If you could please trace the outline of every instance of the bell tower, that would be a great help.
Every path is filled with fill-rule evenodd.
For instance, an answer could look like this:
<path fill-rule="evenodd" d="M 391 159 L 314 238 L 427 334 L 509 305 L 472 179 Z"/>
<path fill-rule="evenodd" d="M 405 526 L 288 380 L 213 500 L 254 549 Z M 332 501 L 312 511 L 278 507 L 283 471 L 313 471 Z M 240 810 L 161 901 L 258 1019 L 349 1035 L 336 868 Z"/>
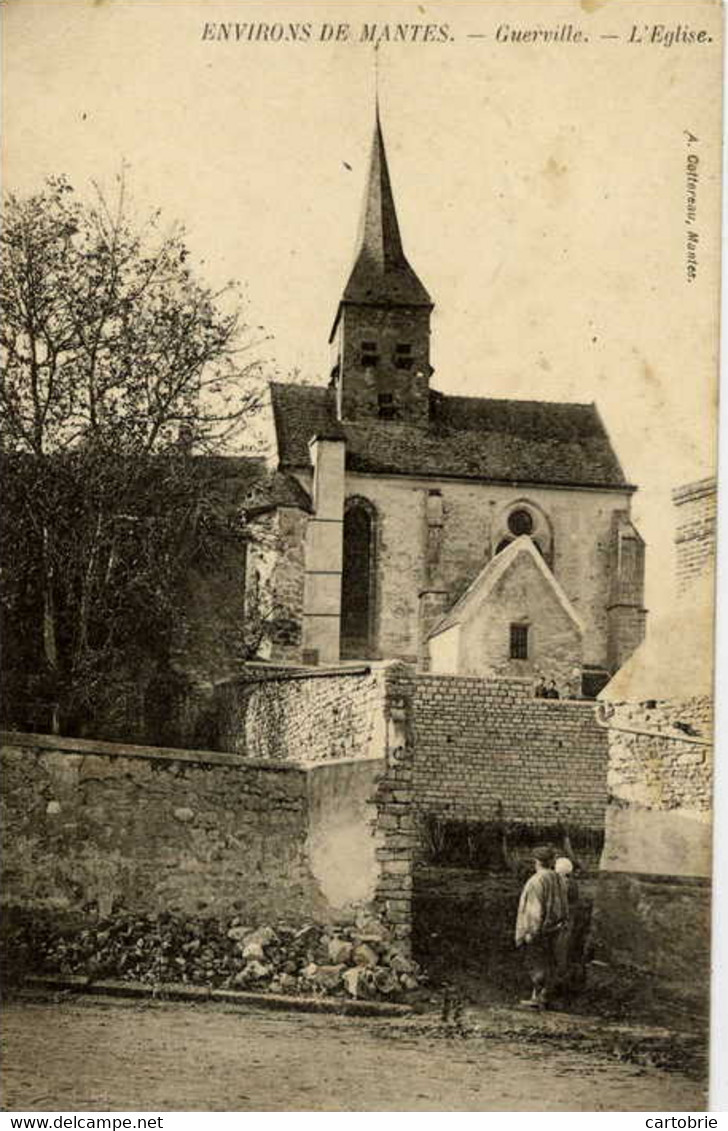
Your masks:
<path fill-rule="evenodd" d="M 341 420 L 388 420 L 426 426 L 429 414 L 429 381 L 431 373 L 429 343 L 432 300 L 404 254 L 392 190 L 378 107 L 377 108 L 368 179 L 365 192 L 356 259 L 338 307 L 330 337 L 333 356 L 331 383 L 336 390 L 337 413 Z"/>

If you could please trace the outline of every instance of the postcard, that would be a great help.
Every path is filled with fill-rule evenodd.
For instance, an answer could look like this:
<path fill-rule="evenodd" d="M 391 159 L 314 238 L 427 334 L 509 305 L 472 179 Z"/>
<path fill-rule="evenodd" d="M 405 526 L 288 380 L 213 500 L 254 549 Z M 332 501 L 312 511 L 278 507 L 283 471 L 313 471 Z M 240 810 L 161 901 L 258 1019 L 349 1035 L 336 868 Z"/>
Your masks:
<path fill-rule="evenodd" d="M 180 1112 L 519 1111 L 708 1112 L 722 123 L 722 6 L 654 0 L 355 0 L 6 0 L 4 7 L 4 218 L 2 240 L 3 691 L 5 1108 L 13 1111 L 118 1112 Z"/>

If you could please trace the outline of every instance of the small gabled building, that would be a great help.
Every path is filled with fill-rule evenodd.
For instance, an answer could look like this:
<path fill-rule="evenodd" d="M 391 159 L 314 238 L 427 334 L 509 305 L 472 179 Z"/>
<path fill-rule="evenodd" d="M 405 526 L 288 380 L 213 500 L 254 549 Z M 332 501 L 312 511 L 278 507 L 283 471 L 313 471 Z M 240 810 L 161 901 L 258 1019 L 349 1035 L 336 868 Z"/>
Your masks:
<path fill-rule="evenodd" d="M 483 677 L 506 675 L 554 681 L 561 693 L 580 695 L 582 679 L 584 624 L 531 537 L 523 533 L 484 566 L 474 581 L 453 607 L 433 628 L 428 637 L 429 668 L 433 674 L 453 674 Z"/>

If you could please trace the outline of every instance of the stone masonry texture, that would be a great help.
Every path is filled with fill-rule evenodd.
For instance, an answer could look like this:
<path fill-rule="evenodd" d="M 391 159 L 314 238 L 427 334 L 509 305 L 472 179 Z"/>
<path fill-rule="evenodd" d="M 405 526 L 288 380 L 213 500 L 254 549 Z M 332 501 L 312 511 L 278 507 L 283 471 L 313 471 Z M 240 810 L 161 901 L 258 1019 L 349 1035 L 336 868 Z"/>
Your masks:
<path fill-rule="evenodd" d="M 423 818 L 552 826 L 557 823 L 601 832 L 606 801 L 607 731 L 597 724 L 591 702 L 534 700 L 530 681 L 425 675 L 398 661 L 352 669 L 284 673 L 226 687 L 229 753 L 147 748 L 42 736 L 6 734 L 3 761 L 6 898 L 25 906 L 78 911 L 124 909 L 154 912 L 164 909 L 213 915 L 239 914 L 252 922 L 310 917 L 324 922 L 334 906 L 331 857 L 341 831 L 334 810 L 315 818 L 311 774 L 341 770 L 341 778 L 326 785 L 327 797 L 335 798 L 357 765 L 372 767 L 359 782 L 360 799 L 347 819 L 366 849 L 361 879 L 371 874 L 371 899 L 395 936 L 408 946 L 412 928 L 413 869 L 423 855 Z M 323 864 L 318 866 L 310 851 L 313 843 Z"/>
<path fill-rule="evenodd" d="M 697 739 L 710 744 L 712 732 L 712 699 L 706 696 L 680 702 L 657 701 L 653 704 L 618 704 L 610 719 L 609 740 L 610 754 L 608 784 L 611 798 L 622 801 L 633 800 L 649 808 L 674 811 L 682 809 L 710 814 L 712 806 L 712 747 L 690 740 Z"/>
<path fill-rule="evenodd" d="M 716 480 L 711 478 L 680 487 L 673 492 L 673 501 L 676 507 L 677 529 L 676 535 L 678 592 L 682 593 L 696 580 L 714 568 L 716 545 L 717 499 Z"/>
<path fill-rule="evenodd" d="M 221 731 L 219 736 L 221 748 L 259 760 L 310 764 L 338 758 L 376 758 L 382 756 L 381 735 L 377 735 L 377 726 L 383 722 L 384 687 L 382 673 L 375 668 L 347 672 L 344 668 L 329 674 L 322 672 L 303 677 L 299 674 L 264 675 L 249 684 L 231 684 L 220 690 L 219 716 Z"/>
<path fill-rule="evenodd" d="M 305 771 L 292 767 L 255 766 L 226 755 L 154 750 L 74 740 L 5 735 L 2 752 L 4 896 L 6 903 L 61 912 L 96 912 L 103 917 L 116 909 L 153 913 L 164 910 L 213 915 L 239 914 L 252 923 L 278 918 L 318 917 L 326 911 L 306 858 L 307 800 Z"/>
<path fill-rule="evenodd" d="M 346 495 L 366 498 L 372 507 L 375 528 L 374 645 L 370 658 L 398 658 L 414 664 L 421 651 L 422 614 L 419 595 L 434 583 L 427 563 L 429 491 L 437 485 L 442 501 L 441 545 L 437 565 L 437 589 L 442 591 L 442 610 L 450 609 L 494 554 L 509 510 L 524 505 L 541 516 L 548 531 L 552 571 L 585 624 L 583 662 L 604 667 L 621 627 L 607 612 L 612 599 L 615 515 L 623 513 L 629 504 L 629 495 L 611 491 L 522 487 L 495 484 L 366 475 L 346 471 Z M 628 650 L 642 638 L 644 616 L 630 630 Z M 311 491 L 311 474 L 296 472 L 302 486 Z"/>

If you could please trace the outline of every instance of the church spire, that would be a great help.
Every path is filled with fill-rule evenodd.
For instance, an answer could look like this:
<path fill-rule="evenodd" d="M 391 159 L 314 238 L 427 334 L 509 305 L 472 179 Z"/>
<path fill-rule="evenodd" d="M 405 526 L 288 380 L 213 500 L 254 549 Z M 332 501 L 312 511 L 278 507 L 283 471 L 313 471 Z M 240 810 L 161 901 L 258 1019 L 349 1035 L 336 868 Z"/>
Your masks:
<path fill-rule="evenodd" d="M 403 248 L 392 190 L 379 112 L 377 105 L 368 179 L 360 224 L 358 251 L 355 263 L 342 297 L 342 303 L 363 303 L 380 305 L 433 306 L 430 297 L 406 258 Z"/>
<path fill-rule="evenodd" d="M 378 107 L 377 108 L 369 171 L 361 219 L 357 257 L 341 298 L 330 339 L 332 350 L 331 386 L 336 390 L 337 416 L 346 421 L 374 419 L 426 426 L 429 418 L 429 379 L 432 372 L 429 359 L 430 316 L 434 303 L 405 256 L 394 202 Z"/>

